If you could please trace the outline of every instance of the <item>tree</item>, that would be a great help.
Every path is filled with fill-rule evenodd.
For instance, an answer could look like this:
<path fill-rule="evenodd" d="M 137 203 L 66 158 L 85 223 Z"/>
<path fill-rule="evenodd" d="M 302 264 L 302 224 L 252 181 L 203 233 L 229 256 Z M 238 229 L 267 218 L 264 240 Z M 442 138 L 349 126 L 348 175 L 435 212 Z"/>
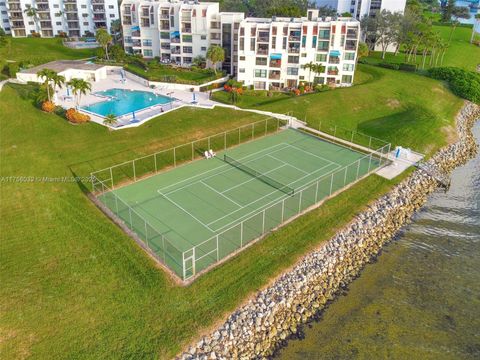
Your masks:
<path fill-rule="evenodd" d="M 311 69 L 314 73 L 314 75 L 319 75 L 325 72 L 325 68 L 326 69 L 324 65 L 318 63 L 313 65 Z"/>
<path fill-rule="evenodd" d="M 213 65 L 214 71 L 216 75 L 217 72 L 217 64 L 224 61 L 225 57 L 225 52 L 223 48 L 217 45 L 213 45 L 208 48 L 207 53 L 207 58 Z"/>
<path fill-rule="evenodd" d="M 0 48 L 6 46 L 9 42 L 5 32 L 3 28 L 0 27 Z"/>
<path fill-rule="evenodd" d="M 450 32 L 449 41 L 450 44 L 451 40 L 451 39 L 455 30 L 459 23 L 459 18 L 465 19 L 469 19 L 470 17 L 470 12 L 468 7 L 465 7 L 455 6 L 452 11 L 452 21 L 451 25 L 452 27 Z"/>
<path fill-rule="evenodd" d="M 113 36 L 113 40 L 114 44 L 119 44 L 121 43 L 122 35 L 122 27 L 120 19 L 116 19 L 111 22 L 110 29 L 111 33 Z"/>
<path fill-rule="evenodd" d="M 473 43 L 474 38 L 476 31 L 476 29 L 478 26 L 480 30 L 480 13 L 478 13 L 475 15 L 474 22 L 472 30 L 472 33 L 470 41 L 470 43 Z"/>
<path fill-rule="evenodd" d="M 455 0 L 448 0 L 446 4 L 442 7 L 442 22 L 448 22 L 451 20 L 453 12 L 453 10 L 455 7 Z"/>
<path fill-rule="evenodd" d="M 305 64 L 302 66 L 304 69 L 308 69 L 309 71 L 308 81 L 310 85 L 312 84 L 311 77 L 311 73 L 316 64 L 312 62 L 308 62 L 310 63 Z"/>
<path fill-rule="evenodd" d="M 76 105 L 78 108 L 81 98 L 82 95 L 86 95 L 88 91 L 91 91 L 91 84 L 85 80 L 76 78 L 72 78 L 67 84 L 72 87 L 72 92 L 74 95 L 76 99 Z"/>
<path fill-rule="evenodd" d="M 27 7 L 24 11 L 24 12 L 27 16 L 32 18 L 37 28 L 37 24 L 38 16 L 37 12 L 38 12 L 36 8 L 35 8 L 30 5 L 26 5 Z"/>
<path fill-rule="evenodd" d="M 193 64 L 194 65 L 200 68 L 205 68 L 206 66 L 206 58 L 201 55 L 199 55 L 194 58 L 192 62 Z"/>
<path fill-rule="evenodd" d="M 108 114 L 107 116 L 106 114 L 104 121 L 103 119 L 103 124 L 109 126 L 109 130 L 111 131 L 110 125 L 111 126 L 116 125 L 118 122 L 117 117 L 113 114 Z"/>
<path fill-rule="evenodd" d="M 350 12 L 345 12 L 341 14 L 341 17 L 350 17 L 348 18 L 352 17 L 352 14 Z"/>
<path fill-rule="evenodd" d="M 41 70 L 36 74 L 38 78 L 43 79 L 44 79 L 43 85 L 46 87 L 48 101 L 51 101 L 50 88 L 50 80 L 51 82 L 56 74 L 56 73 L 52 70 L 45 68 Z"/>
<path fill-rule="evenodd" d="M 377 31 L 377 22 L 375 18 L 367 15 L 366 15 L 360 20 L 361 29 L 364 35 L 364 40 L 367 45 L 369 49 L 373 51 L 375 47 Z"/>
<path fill-rule="evenodd" d="M 358 47 L 357 56 L 357 60 L 363 57 L 365 57 L 369 56 L 369 49 L 366 43 L 362 42 L 360 42 Z"/>
<path fill-rule="evenodd" d="M 112 36 L 108 33 L 106 29 L 98 29 L 96 33 L 96 39 L 98 43 L 102 46 L 105 52 L 106 59 L 109 60 L 108 49 L 109 44 L 112 42 Z"/>
<path fill-rule="evenodd" d="M 333 8 L 333 7 L 326 5 L 325 6 L 321 6 L 318 8 L 319 12 L 319 17 L 328 17 L 335 16 L 336 14 L 336 9 Z"/>
<path fill-rule="evenodd" d="M 53 91 L 55 92 L 57 88 L 57 87 L 61 89 L 63 85 L 64 83 L 65 85 L 65 77 L 61 75 L 59 75 L 55 72 L 53 72 L 52 77 Z"/>

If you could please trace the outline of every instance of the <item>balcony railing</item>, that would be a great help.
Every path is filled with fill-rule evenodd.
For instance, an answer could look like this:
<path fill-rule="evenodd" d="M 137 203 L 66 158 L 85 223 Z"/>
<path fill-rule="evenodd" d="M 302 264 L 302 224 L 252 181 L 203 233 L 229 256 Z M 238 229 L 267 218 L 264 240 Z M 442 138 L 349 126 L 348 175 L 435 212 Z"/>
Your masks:
<path fill-rule="evenodd" d="M 358 34 L 357 30 L 347 30 L 347 38 L 352 39 L 357 39 L 358 35 Z"/>
<path fill-rule="evenodd" d="M 269 79 L 278 80 L 280 79 L 280 72 L 276 73 L 278 72 L 272 73 L 274 72 L 270 72 L 269 75 Z"/>
<path fill-rule="evenodd" d="M 141 47 L 141 42 L 139 41 L 133 41 L 132 43 L 132 47 Z"/>
<path fill-rule="evenodd" d="M 172 49 L 171 48 L 171 53 L 174 54 L 180 54 L 181 52 L 181 50 L 176 48 Z"/>
<path fill-rule="evenodd" d="M 257 40 L 258 42 L 262 42 L 267 43 L 269 42 L 269 38 L 267 37 L 258 37 Z"/>
<path fill-rule="evenodd" d="M 301 38 L 300 36 L 289 36 L 289 41 L 300 42 Z"/>
<path fill-rule="evenodd" d="M 267 55 L 268 53 L 268 49 L 257 49 L 257 52 L 256 53 L 260 55 Z"/>
<path fill-rule="evenodd" d="M 180 43 L 180 38 L 171 38 L 171 42 L 174 43 Z"/>
<path fill-rule="evenodd" d="M 339 71 L 337 70 L 328 70 L 327 73 L 329 75 L 338 75 Z"/>
<path fill-rule="evenodd" d="M 331 64 L 340 64 L 340 59 L 338 57 L 334 57 L 330 56 L 328 62 Z"/>
<path fill-rule="evenodd" d="M 141 35 L 140 31 L 136 30 L 138 31 L 133 31 L 131 34 L 132 37 L 140 37 Z"/>
<path fill-rule="evenodd" d="M 279 68 L 281 67 L 281 61 L 279 60 L 271 60 L 269 64 L 270 67 Z"/>
<path fill-rule="evenodd" d="M 300 52 L 300 48 L 292 47 L 293 48 L 289 48 L 288 51 L 290 53 L 298 53 Z"/>
<path fill-rule="evenodd" d="M 191 33 L 192 31 L 192 29 L 190 28 L 182 28 L 181 31 L 183 33 Z"/>

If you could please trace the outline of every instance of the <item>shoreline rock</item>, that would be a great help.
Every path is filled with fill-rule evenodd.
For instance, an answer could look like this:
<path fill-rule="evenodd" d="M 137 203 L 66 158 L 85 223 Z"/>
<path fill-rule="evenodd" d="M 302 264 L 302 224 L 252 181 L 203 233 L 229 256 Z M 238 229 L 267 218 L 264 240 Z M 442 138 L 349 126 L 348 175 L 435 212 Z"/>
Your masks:
<path fill-rule="evenodd" d="M 303 257 L 292 269 L 278 277 L 271 286 L 257 293 L 254 298 L 231 314 L 225 323 L 180 355 L 177 359 L 248 359 L 268 358 L 292 336 L 302 336 L 301 326 L 321 315 L 321 311 L 342 292 L 346 291 L 348 284 L 357 277 L 367 263 L 375 261 L 385 243 L 389 242 L 427 200 L 428 195 L 437 189 L 439 184 L 430 174 L 449 174 L 454 168 L 463 164 L 477 153 L 477 146 L 471 130 L 476 120 L 480 118 L 480 107 L 467 101 L 456 118 L 458 141 L 441 149 L 419 169 L 369 206 L 320 248 Z"/>

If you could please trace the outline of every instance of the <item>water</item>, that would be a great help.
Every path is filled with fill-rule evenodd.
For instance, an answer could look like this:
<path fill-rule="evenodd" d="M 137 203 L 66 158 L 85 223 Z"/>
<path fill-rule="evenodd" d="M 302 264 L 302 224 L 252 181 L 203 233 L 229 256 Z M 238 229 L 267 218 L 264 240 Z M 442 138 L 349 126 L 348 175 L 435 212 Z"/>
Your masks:
<path fill-rule="evenodd" d="M 475 20 L 474 18 L 476 14 L 480 11 L 477 7 L 476 9 L 473 8 L 468 7 L 473 4 L 471 3 L 475 4 L 475 2 L 465 1 L 456 1 L 456 6 L 467 7 L 469 8 L 470 12 L 470 18 L 468 19 L 459 19 L 460 24 L 461 23 L 468 24 L 474 24 Z M 476 2 L 476 5 L 478 6 L 480 2 Z"/>
<path fill-rule="evenodd" d="M 85 110 L 102 116 L 113 114 L 116 116 L 120 116 L 157 105 L 170 103 L 172 100 L 170 97 L 159 95 L 150 92 L 142 91 L 133 91 L 121 89 L 109 89 L 109 90 L 93 93 L 96 95 L 107 97 L 106 100 L 87 106 L 81 108 Z"/>
<path fill-rule="evenodd" d="M 447 194 L 439 192 L 432 195 L 424 208 L 415 216 L 412 224 L 406 227 L 399 238 L 386 247 L 376 263 L 367 266 L 359 278 L 350 285 L 348 293 L 336 300 L 324 313 L 321 320 L 305 328 L 305 340 L 293 340 L 277 355 L 279 359 L 480 359 L 480 155 L 464 166 L 455 170 L 452 176 L 452 185 Z M 480 139 L 480 122 L 476 124 L 474 131 L 478 143 Z"/>

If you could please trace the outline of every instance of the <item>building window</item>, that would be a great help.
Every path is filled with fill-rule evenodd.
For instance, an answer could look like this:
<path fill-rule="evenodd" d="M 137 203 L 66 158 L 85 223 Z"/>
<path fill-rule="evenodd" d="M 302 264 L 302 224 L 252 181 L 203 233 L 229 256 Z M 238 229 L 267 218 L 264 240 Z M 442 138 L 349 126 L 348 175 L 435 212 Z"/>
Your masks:
<path fill-rule="evenodd" d="M 274 35 L 272 38 L 272 49 L 276 49 L 276 38 Z"/>
<path fill-rule="evenodd" d="M 258 65 L 262 66 L 267 65 L 267 58 L 257 57 L 256 60 L 256 65 Z"/>
<path fill-rule="evenodd" d="M 205 47 L 201 47 L 201 51 L 205 51 L 208 49 Z"/>
<path fill-rule="evenodd" d="M 54 8 L 59 8 L 59 5 L 58 4 L 54 4 L 53 7 Z"/>
<path fill-rule="evenodd" d="M 242 38 L 244 37 L 240 38 L 240 51 L 244 51 L 244 38 Z"/>
<path fill-rule="evenodd" d="M 83 13 L 82 16 L 83 17 L 85 18 L 89 16 L 87 13 Z"/>
<path fill-rule="evenodd" d="M 207 13 L 207 9 L 202 9 L 202 17 L 206 17 Z"/>
<path fill-rule="evenodd" d="M 115 14 L 110 14 L 109 16 L 110 18 L 114 18 L 115 16 Z"/>
<path fill-rule="evenodd" d="M 342 83 L 344 83 L 351 84 L 353 79 L 353 76 L 351 75 L 343 75 L 342 78 Z"/>
<path fill-rule="evenodd" d="M 251 38 L 250 41 L 250 51 L 255 51 L 255 38 Z"/>
<path fill-rule="evenodd" d="M 287 75 L 296 75 L 294 76 L 298 75 L 298 68 L 292 67 L 288 67 L 287 70 Z"/>
<path fill-rule="evenodd" d="M 81 5 L 82 10 L 83 9 L 86 9 L 88 7 L 85 5 Z"/>
<path fill-rule="evenodd" d="M 284 49 L 284 51 L 287 47 L 287 37 L 283 37 L 282 49 Z"/>
<path fill-rule="evenodd" d="M 260 78 L 266 78 L 267 74 L 267 70 L 265 69 L 255 69 L 255 77 Z"/>
<path fill-rule="evenodd" d="M 114 5 L 109 5 L 109 9 L 114 9 Z"/>
<path fill-rule="evenodd" d="M 28 24 L 30 25 L 34 25 L 34 22 L 33 21 L 29 21 Z M 35 31 L 34 30 L 34 32 L 35 32 Z"/>
<path fill-rule="evenodd" d="M 186 53 L 193 53 L 193 48 L 190 46 L 184 46 L 183 48 L 183 52 Z"/>
<path fill-rule="evenodd" d="M 257 90 L 265 90 L 266 88 L 266 82 L 256 81 L 254 83 L 254 88 Z"/>
<path fill-rule="evenodd" d="M 319 62 L 326 62 L 327 60 L 327 54 L 317 54 L 316 57 L 316 61 Z"/>
<path fill-rule="evenodd" d="M 201 35 L 201 40 L 206 40 L 207 38 L 207 36 L 205 35 Z"/>
<path fill-rule="evenodd" d="M 240 61 L 244 61 L 245 60 L 245 56 L 240 56 L 239 59 Z"/>
<path fill-rule="evenodd" d="M 125 36 L 124 39 L 125 43 L 130 43 L 132 42 L 132 38 L 129 36 Z"/>
<path fill-rule="evenodd" d="M 288 56 L 288 63 L 293 64 L 298 64 L 299 62 L 299 57 L 297 56 Z"/>
<path fill-rule="evenodd" d="M 239 68 L 239 73 L 245 73 L 245 68 Z"/>
<path fill-rule="evenodd" d="M 302 36 L 302 47 L 305 48 L 306 46 L 306 36 Z"/>
<path fill-rule="evenodd" d="M 182 42 L 186 42 L 191 43 L 192 41 L 192 35 L 182 35 Z"/>
<path fill-rule="evenodd" d="M 344 56 L 344 60 L 355 60 L 355 53 L 353 52 L 345 52 Z"/>
<path fill-rule="evenodd" d="M 143 53 L 145 57 L 153 57 L 153 51 L 149 49 L 145 49 L 144 51 L 143 49 Z"/>
<path fill-rule="evenodd" d="M 329 42 L 327 41 L 319 41 L 318 44 L 318 50 L 328 50 L 329 46 Z"/>
<path fill-rule="evenodd" d="M 302 53 L 301 56 L 303 58 L 305 58 L 307 54 L 306 53 Z"/>
<path fill-rule="evenodd" d="M 143 46 L 146 46 L 151 47 L 152 45 L 152 40 L 148 39 L 144 39 L 146 40 L 143 40 Z"/>
<path fill-rule="evenodd" d="M 62 22 L 56 22 L 57 27 L 58 26 L 61 26 L 62 24 Z"/>
<path fill-rule="evenodd" d="M 315 50 L 317 43 L 317 36 L 313 36 L 312 42 L 312 46 Z"/>
<path fill-rule="evenodd" d="M 354 64 L 343 64 L 343 70 L 346 71 L 354 71 Z"/>
<path fill-rule="evenodd" d="M 319 32 L 319 39 L 329 39 L 330 37 L 330 31 L 328 30 L 324 30 L 326 29 L 322 30 L 322 28 Z"/>

